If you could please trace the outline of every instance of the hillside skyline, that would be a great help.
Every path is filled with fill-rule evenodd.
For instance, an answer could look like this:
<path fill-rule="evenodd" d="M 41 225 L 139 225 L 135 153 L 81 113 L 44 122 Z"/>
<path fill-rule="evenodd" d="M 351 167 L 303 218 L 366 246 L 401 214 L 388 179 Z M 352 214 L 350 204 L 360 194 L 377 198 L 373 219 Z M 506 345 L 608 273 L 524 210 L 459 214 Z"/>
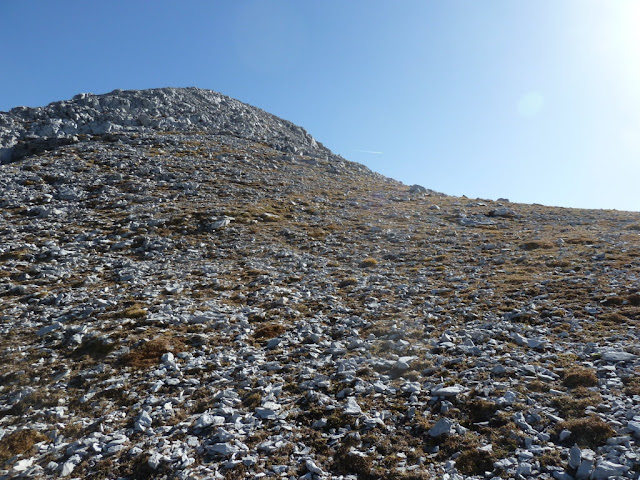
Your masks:
<path fill-rule="evenodd" d="M 466 199 L 408 186 L 331 153 L 299 127 L 272 114 L 209 90 L 169 88 L 80 96 L 42 108 L 0 113 L 0 152 L 11 156 L 0 164 L 0 414 L 0 478 L 241 479 L 265 478 L 406 480 L 512 478 L 639 478 L 640 386 L 640 293 L 638 287 L 640 213 L 573 209 Z"/>
<path fill-rule="evenodd" d="M 409 185 L 415 183 L 452 195 L 581 208 L 640 210 L 635 181 L 640 175 L 640 90 L 640 37 L 634 25 L 640 14 L 635 2 L 494 2 L 482 4 L 461 1 L 443 5 L 430 2 L 406 2 L 401 9 L 381 1 L 304 3 L 285 1 L 266 4 L 259 2 L 189 2 L 189 8 L 175 9 L 167 2 L 156 2 L 151 10 L 143 1 L 91 6 L 74 0 L 60 4 L 38 1 L 0 4 L 0 14 L 7 19 L 5 69 L 12 74 L 0 78 L 0 111 L 21 105 L 40 106 L 84 92 L 100 94 L 117 89 L 141 89 L 171 86 L 195 86 L 220 92 L 298 124 L 335 153 Z M 28 17 L 33 27 L 29 36 L 22 35 L 19 19 Z"/>

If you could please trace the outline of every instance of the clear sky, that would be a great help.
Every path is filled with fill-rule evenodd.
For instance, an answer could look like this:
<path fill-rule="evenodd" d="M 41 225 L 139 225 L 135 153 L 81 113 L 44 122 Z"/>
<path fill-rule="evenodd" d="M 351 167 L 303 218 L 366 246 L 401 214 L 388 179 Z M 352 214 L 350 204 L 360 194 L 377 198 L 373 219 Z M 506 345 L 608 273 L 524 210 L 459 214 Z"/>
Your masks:
<path fill-rule="evenodd" d="M 114 89 L 139 89 L 169 86 L 195 86 L 219 91 L 299 124 L 336 153 L 410 185 L 416 183 L 448 194 L 560 206 L 640 210 L 640 0 L 621 0 L 219 0 L 177 1 L 155 0 L 64 1 L 0 0 L 0 111 L 19 105 L 39 106 L 83 92 L 105 93 Z"/>

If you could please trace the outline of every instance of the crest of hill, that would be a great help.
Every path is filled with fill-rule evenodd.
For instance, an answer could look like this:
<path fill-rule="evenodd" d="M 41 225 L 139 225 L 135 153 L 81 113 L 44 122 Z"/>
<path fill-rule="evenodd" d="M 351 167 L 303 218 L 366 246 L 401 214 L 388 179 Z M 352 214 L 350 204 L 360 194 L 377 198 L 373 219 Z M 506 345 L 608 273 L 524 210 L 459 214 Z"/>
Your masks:
<path fill-rule="evenodd" d="M 166 88 L 143 90 L 115 90 L 110 93 L 99 95 L 82 93 L 75 96 L 70 100 L 54 102 L 44 107 L 16 107 L 7 112 L 0 112 L 0 162 L 9 163 L 23 156 L 19 153 L 35 143 L 48 143 L 54 145 L 74 143 L 77 135 L 98 135 L 114 133 L 146 133 L 152 131 L 202 132 L 211 134 L 228 135 L 264 143 L 279 151 L 312 156 L 326 156 L 332 153 L 302 128 L 288 121 L 214 91 L 191 87 L 187 88 Z"/>

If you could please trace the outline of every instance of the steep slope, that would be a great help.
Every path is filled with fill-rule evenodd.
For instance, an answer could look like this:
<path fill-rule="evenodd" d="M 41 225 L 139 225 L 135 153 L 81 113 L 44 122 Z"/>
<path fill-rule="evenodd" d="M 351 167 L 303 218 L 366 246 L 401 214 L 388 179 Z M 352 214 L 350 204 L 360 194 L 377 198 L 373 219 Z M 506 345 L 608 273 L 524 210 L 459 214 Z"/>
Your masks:
<path fill-rule="evenodd" d="M 576 476 L 637 478 L 640 471 L 639 243 L 640 215 L 626 212 L 574 210 L 452 197 L 393 181 L 330 153 L 299 127 L 218 94 L 196 89 L 160 89 L 80 97 L 38 109 L 16 109 L 1 115 L 8 164 L 0 166 L 0 454 L 2 474 L 38 478 L 260 478 L 485 478 L 485 471 L 505 477 L 570 478 Z M 47 126 L 67 124 L 53 133 Z"/>

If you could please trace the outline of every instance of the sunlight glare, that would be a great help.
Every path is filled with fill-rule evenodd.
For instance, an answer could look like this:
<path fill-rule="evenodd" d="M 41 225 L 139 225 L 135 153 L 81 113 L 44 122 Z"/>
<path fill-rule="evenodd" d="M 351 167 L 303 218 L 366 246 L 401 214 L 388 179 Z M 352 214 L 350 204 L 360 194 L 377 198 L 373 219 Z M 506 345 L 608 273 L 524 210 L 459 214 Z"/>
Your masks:
<path fill-rule="evenodd" d="M 599 17 L 597 29 L 593 32 L 594 45 L 598 63 L 603 67 L 604 73 L 610 75 L 621 89 L 617 94 L 623 96 L 618 100 L 630 108 L 629 102 L 635 103 L 634 108 L 640 105 L 640 1 L 622 1 L 597 3 L 605 6 L 594 13 Z"/>
<path fill-rule="evenodd" d="M 517 105 L 517 109 L 520 115 L 524 117 L 532 117 L 537 115 L 541 112 L 544 105 L 544 97 L 539 92 L 535 91 L 530 91 L 523 95 L 518 101 Z"/>

